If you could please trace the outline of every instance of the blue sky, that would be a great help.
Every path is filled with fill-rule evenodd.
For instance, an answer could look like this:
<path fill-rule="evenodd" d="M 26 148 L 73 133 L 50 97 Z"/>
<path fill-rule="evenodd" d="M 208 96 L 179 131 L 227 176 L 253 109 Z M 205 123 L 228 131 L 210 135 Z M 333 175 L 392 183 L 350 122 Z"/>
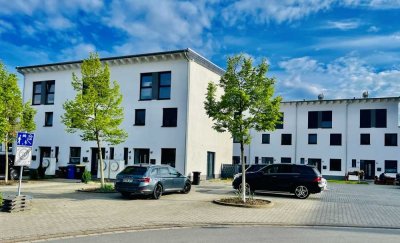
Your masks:
<path fill-rule="evenodd" d="M 79 60 L 88 56 L 89 52 L 96 51 L 103 57 L 192 48 L 221 67 L 225 68 L 227 56 L 239 53 L 251 56 L 257 64 L 265 57 L 271 65 L 269 75 L 277 78 L 276 92 L 286 100 L 303 99 L 315 99 L 319 93 L 324 93 L 325 98 L 345 98 L 360 97 L 364 90 L 368 90 L 371 97 L 392 96 L 400 96 L 400 0 L 262 0 L 249 0 L 233 1 L 221 0 L 197 1 L 117 0 L 113 1 L 83 0 L 0 0 L 0 58 L 6 65 L 9 71 L 15 72 L 15 67 L 65 61 Z"/>

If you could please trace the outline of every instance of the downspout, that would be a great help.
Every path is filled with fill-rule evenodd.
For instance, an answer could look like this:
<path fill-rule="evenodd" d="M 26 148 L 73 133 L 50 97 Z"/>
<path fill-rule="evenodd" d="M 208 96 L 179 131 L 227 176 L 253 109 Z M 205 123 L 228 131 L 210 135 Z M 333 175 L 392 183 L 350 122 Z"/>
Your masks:
<path fill-rule="evenodd" d="M 345 176 L 346 176 L 348 169 L 348 109 L 349 101 L 346 101 L 346 108 L 345 119 L 346 123 L 345 128 L 346 137 L 345 146 Z"/>
<path fill-rule="evenodd" d="M 187 170 L 186 172 L 188 160 L 188 155 L 187 151 L 188 147 L 188 141 L 189 121 L 189 110 L 190 104 L 189 100 L 190 96 L 189 94 L 190 90 L 190 83 L 191 79 L 190 74 L 190 60 L 187 54 L 187 53 L 189 50 L 185 51 L 184 50 L 184 55 L 187 61 L 187 75 L 188 79 L 187 88 L 186 107 L 186 125 L 185 136 L 185 140 L 184 159 L 185 157 L 184 164 L 184 175 L 188 176 L 187 175 Z"/>
<path fill-rule="evenodd" d="M 298 122 L 298 104 L 296 101 L 295 106 L 295 134 L 295 145 L 294 143 L 295 148 L 293 149 L 295 149 L 294 153 L 295 151 L 294 162 L 296 165 L 297 161 L 297 142 L 298 136 L 297 132 L 298 130 L 297 126 Z"/>

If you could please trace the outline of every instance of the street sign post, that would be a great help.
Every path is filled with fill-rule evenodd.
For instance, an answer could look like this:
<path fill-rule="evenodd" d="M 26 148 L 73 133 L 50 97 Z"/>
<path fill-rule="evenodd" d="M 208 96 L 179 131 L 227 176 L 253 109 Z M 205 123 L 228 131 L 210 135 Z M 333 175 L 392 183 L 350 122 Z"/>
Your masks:
<path fill-rule="evenodd" d="M 30 166 L 31 162 L 32 152 L 32 147 L 34 139 L 34 134 L 32 133 L 18 132 L 17 137 L 17 146 L 15 159 L 14 166 L 20 166 L 19 186 L 18 187 L 18 196 L 20 196 L 21 189 L 22 179 L 23 166 Z"/>

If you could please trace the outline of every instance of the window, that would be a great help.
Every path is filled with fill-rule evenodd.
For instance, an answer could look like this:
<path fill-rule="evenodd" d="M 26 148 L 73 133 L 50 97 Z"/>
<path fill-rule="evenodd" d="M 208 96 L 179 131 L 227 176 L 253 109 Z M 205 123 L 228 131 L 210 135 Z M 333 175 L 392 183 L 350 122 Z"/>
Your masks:
<path fill-rule="evenodd" d="M 281 145 L 291 145 L 291 141 L 292 139 L 291 134 L 281 134 Z"/>
<path fill-rule="evenodd" d="M 330 145 L 333 146 L 341 146 L 342 144 L 342 135 L 340 134 L 330 134 Z"/>
<path fill-rule="evenodd" d="M 171 71 L 167 72 L 142 73 L 140 79 L 141 77 L 140 84 L 140 100 L 165 99 L 170 99 L 171 95 Z"/>
<path fill-rule="evenodd" d="M 291 163 L 291 158 L 289 157 L 282 157 L 281 159 L 281 163 Z"/>
<path fill-rule="evenodd" d="M 261 157 L 261 163 L 264 164 L 273 164 L 273 162 L 274 158 L 272 157 Z"/>
<path fill-rule="evenodd" d="M 317 134 L 308 134 L 308 144 L 317 144 Z"/>
<path fill-rule="evenodd" d="M 356 168 L 357 166 L 356 159 L 352 159 L 352 168 Z"/>
<path fill-rule="evenodd" d="M 397 173 L 397 160 L 385 160 L 385 173 Z"/>
<path fill-rule="evenodd" d="M 262 134 L 262 144 L 270 144 L 270 134 Z"/>
<path fill-rule="evenodd" d="M 259 157 L 257 155 L 255 158 L 255 164 L 258 164 L 259 162 Z"/>
<path fill-rule="evenodd" d="M 385 146 L 397 146 L 397 134 L 385 134 Z"/>
<path fill-rule="evenodd" d="M 81 147 L 70 147 L 70 158 L 69 163 L 72 164 L 79 164 L 81 160 Z"/>
<path fill-rule="evenodd" d="M 330 171 L 341 171 L 341 159 L 330 159 Z"/>
<path fill-rule="evenodd" d="M 176 153 L 176 149 L 174 148 L 162 148 L 161 151 L 161 164 L 167 164 L 171 166 L 171 167 L 175 167 Z"/>
<path fill-rule="evenodd" d="M 281 116 L 278 121 L 278 122 L 280 122 L 275 125 L 275 129 L 283 129 L 284 127 L 284 123 L 283 125 L 284 121 L 284 113 L 282 112 L 280 112 Z"/>
<path fill-rule="evenodd" d="M 143 126 L 145 125 L 145 121 L 146 111 L 145 109 L 136 109 L 135 112 L 135 124 L 133 125 L 138 126 Z"/>
<path fill-rule="evenodd" d="M 370 134 L 360 134 L 360 145 L 370 145 Z"/>
<path fill-rule="evenodd" d="M 240 143 L 240 139 L 237 137 L 233 137 L 233 143 Z"/>
<path fill-rule="evenodd" d="M 114 147 L 110 147 L 110 155 L 109 159 L 112 160 L 114 159 Z"/>
<path fill-rule="evenodd" d="M 35 82 L 34 81 L 33 86 L 32 105 L 49 104 L 54 104 L 55 88 L 55 82 L 54 80 L 52 81 L 45 81 Z"/>
<path fill-rule="evenodd" d="M 163 122 L 162 126 L 165 127 L 176 127 L 177 125 L 177 108 L 164 108 L 163 111 Z"/>
<path fill-rule="evenodd" d="M 240 164 L 240 156 L 232 156 L 232 164 Z"/>
<path fill-rule="evenodd" d="M 43 126 L 50 127 L 53 125 L 53 112 L 45 112 L 45 125 Z"/>
<path fill-rule="evenodd" d="M 170 99 L 171 85 L 171 72 L 163 72 L 159 74 L 159 84 L 158 95 L 158 99 Z"/>
<path fill-rule="evenodd" d="M 324 128 L 332 128 L 332 111 L 309 111 L 308 114 L 308 127 L 309 129 Z"/>
<path fill-rule="evenodd" d="M 361 109 L 360 112 L 360 128 L 386 128 L 387 124 L 387 110 L 385 109 Z"/>
<path fill-rule="evenodd" d="M 124 160 L 126 166 L 128 163 L 128 155 L 129 149 L 125 147 L 124 150 Z"/>

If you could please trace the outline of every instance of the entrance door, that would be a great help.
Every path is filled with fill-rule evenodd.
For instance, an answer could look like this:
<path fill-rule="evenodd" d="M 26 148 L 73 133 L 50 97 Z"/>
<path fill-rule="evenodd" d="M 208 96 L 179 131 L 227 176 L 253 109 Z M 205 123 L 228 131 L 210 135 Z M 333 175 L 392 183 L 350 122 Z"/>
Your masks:
<path fill-rule="evenodd" d="M 321 159 L 309 158 L 308 161 L 308 165 L 311 165 L 317 167 L 317 168 L 321 174 L 321 161 L 322 161 Z"/>
<path fill-rule="evenodd" d="M 134 164 L 144 163 L 145 164 L 149 164 L 150 150 L 151 149 L 146 149 L 140 148 L 142 149 L 134 149 Z"/>
<path fill-rule="evenodd" d="M 39 147 L 40 153 L 40 163 L 39 167 L 43 166 L 42 165 L 43 159 L 45 157 L 50 157 L 51 153 L 51 147 Z"/>
<path fill-rule="evenodd" d="M 215 152 L 207 152 L 207 179 L 211 179 L 215 177 L 214 173 L 215 165 Z"/>
<path fill-rule="evenodd" d="M 91 148 L 91 172 L 92 176 L 97 177 L 98 170 L 99 164 L 98 148 Z M 102 155 L 103 161 L 105 158 L 105 148 L 102 148 Z"/>
<path fill-rule="evenodd" d="M 360 160 L 360 169 L 364 171 L 364 178 L 367 179 L 374 179 L 375 175 L 375 161 L 373 160 Z"/>

